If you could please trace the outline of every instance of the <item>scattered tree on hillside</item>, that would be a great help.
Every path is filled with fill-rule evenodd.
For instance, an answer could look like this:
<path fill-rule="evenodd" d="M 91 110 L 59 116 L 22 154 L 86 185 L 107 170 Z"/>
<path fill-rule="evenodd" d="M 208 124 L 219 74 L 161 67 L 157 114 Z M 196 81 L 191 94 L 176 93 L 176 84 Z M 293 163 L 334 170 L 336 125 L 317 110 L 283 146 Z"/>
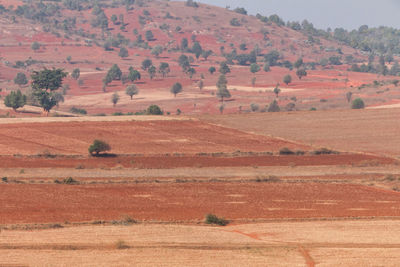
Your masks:
<path fill-rule="evenodd" d="M 302 58 L 299 58 L 293 65 L 294 67 L 298 69 L 303 66 L 304 63 Z"/>
<path fill-rule="evenodd" d="M 189 74 L 190 79 L 192 79 L 194 74 L 196 74 L 196 70 L 195 69 L 191 67 L 191 69 L 190 67 L 187 71 L 188 76 Z"/>
<path fill-rule="evenodd" d="M 146 71 L 147 70 L 152 66 L 153 66 L 153 64 L 151 60 L 150 59 L 146 59 L 142 61 L 142 65 L 141 68 Z"/>
<path fill-rule="evenodd" d="M 352 105 L 352 109 L 364 109 L 365 105 L 363 100 L 361 98 L 357 98 L 353 100 Z"/>
<path fill-rule="evenodd" d="M 117 92 L 116 92 L 112 95 L 111 99 L 111 103 L 112 101 L 114 108 L 118 102 L 120 98 Z"/>
<path fill-rule="evenodd" d="M 265 63 L 263 67 L 264 72 L 269 72 L 270 71 L 270 67 L 268 63 Z"/>
<path fill-rule="evenodd" d="M 299 69 L 296 71 L 296 74 L 301 81 L 302 77 L 308 76 L 307 75 L 307 71 L 303 68 Z"/>
<path fill-rule="evenodd" d="M 279 112 L 280 110 L 280 108 L 277 101 L 275 100 L 273 100 L 273 103 L 272 101 L 268 108 L 268 112 Z"/>
<path fill-rule="evenodd" d="M 252 77 L 251 83 L 253 87 L 254 87 L 256 83 L 256 79 L 258 79 L 256 77 Z"/>
<path fill-rule="evenodd" d="M 174 93 L 174 97 L 178 96 L 176 95 L 182 92 L 182 88 L 183 89 L 181 84 L 179 83 L 175 83 L 171 88 L 171 90 L 170 90 L 173 95 Z"/>
<path fill-rule="evenodd" d="M 241 7 L 242 8 L 238 7 L 233 10 L 233 11 L 239 14 L 246 15 L 247 15 L 247 10 L 245 8 Z"/>
<path fill-rule="evenodd" d="M 35 52 L 40 49 L 41 46 L 40 43 L 39 43 L 35 41 L 35 43 L 34 41 L 31 45 L 31 49 Z"/>
<path fill-rule="evenodd" d="M 272 66 L 276 66 L 278 63 L 279 58 L 280 60 L 280 53 L 278 51 L 274 50 L 264 56 L 264 60 L 268 65 L 272 67 Z"/>
<path fill-rule="evenodd" d="M 154 78 L 157 72 L 157 70 L 155 66 L 153 65 L 148 68 L 148 73 L 150 77 L 151 80 Z"/>
<path fill-rule="evenodd" d="M 125 58 L 129 56 L 129 52 L 128 51 L 125 47 L 121 47 L 118 55 L 122 58 Z"/>
<path fill-rule="evenodd" d="M 118 19 L 116 14 L 113 14 L 110 18 L 114 25 L 117 25 L 117 21 Z"/>
<path fill-rule="evenodd" d="M 220 63 L 220 68 L 219 70 L 221 74 L 226 75 L 226 74 L 231 72 L 231 71 L 226 61 Z"/>
<path fill-rule="evenodd" d="M 186 71 L 190 68 L 190 64 L 189 59 L 186 55 L 182 54 L 179 58 L 178 61 L 179 65 L 182 69 L 183 72 L 188 72 Z"/>
<path fill-rule="evenodd" d="M 127 95 L 129 95 L 132 101 L 134 95 L 137 95 L 139 92 L 136 86 L 137 85 L 131 84 L 133 85 L 130 85 L 126 87 L 126 91 L 125 91 Z"/>
<path fill-rule="evenodd" d="M 114 64 L 109 70 L 106 75 L 104 79 L 103 78 L 103 82 L 106 86 L 114 80 L 121 80 L 122 75 L 122 71 L 120 69 L 117 64 Z"/>
<path fill-rule="evenodd" d="M 216 72 L 216 68 L 212 66 L 213 67 L 210 67 L 208 71 L 209 71 L 210 74 L 214 74 Z"/>
<path fill-rule="evenodd" d="M 277 99 L 279 96 L 279 92 L 280 94 L 281 90 L 279 87 L 279 84 L 277 84 L 273 91 L 276 96 Z"/>
<path fill-rule="evenodd" d="M 31 85 L 33 90 L 33 94 L 35 98 L 46 113 L 48 113 L 53 107 L 57 105 L 57 101 L 55 96 L 55 92 L 62 86 L 63 79 L 69 74 L 60 69 L 54 69 L 50 70 L 45 68 L 44 70 L 40 71 L 34 71 L 31 76 L 32 81 Z"/>
<path fill-rule="evenodd" d="M 78 68 L 76 68 L 72 71 L 71 76 L 72 78 L 76 80 L 78 80 L 80 76 L 80 69 Z"/>
<path fill-rule="evenodd" d="M 197 60 L 198 58 L 199 60 L 200 55 L 202 54 L 203 50 L 199 42 L 196 41 L 193 45 L 192 50 L 192 51 L 195 55 Z"/>
<path fill-rule="evenodd" d="M 188 44 L 188 39 L 186 38 L 182 38 L 180 48 L 182 51 L 186 51 L 188 48 L 189 42 Z"/>
<path fill-rule="evenodd" d="M 4 102 L 5 106 L 8 107 L 12 108 L 15 111 L 19 108 L 24 106 L 26 103 L 27 99 L 26 95 L 23 95 L 19 89 L 17 92 L 13 91 L 8 95 L 5 97 Z"/>
<path fill-rule="evenodd" d="M 238 19 L 236 18 L 232 18 L 230 21 L 230 25 L 233 26 L 237 27 L 240 26 L 241 26 L 241 25 Z"/>
<path fill-rule="evenodd" d="M 147 30 L 145 33 L 145 37 L 147 41 L 152 41 L 154 40 L 154 36 L 151 30 Z"/>
<path fill-rule="evenodd" d="M 243 51 L 247 50 L 247 44 L 246 43 L 242 43 L 241 45 L 240 43 L 239 49 Z"/>
<path fill-rule="evenodd" d="M 219 77 L 219 78 L 216 85 L 217 87 L 217 94 L 216 92 L 217 97 L 221 99 L 222 103 L 224 102 L 224 98 L 229 98 L 232 96 L 227 88 L 227 83 L 228 83 L 225 75 L 223 74 L 222 73 Z"/>
<path fill-rule="evenodd" d="M 200 90 L 202 90 L 204 86 L 204 84 L 203 80 L 201 80 L 198 82 L 198 86 Z"/>
<path fill-rule="evenodd" d="M 70 64 L 71 64 L 72 58 L 70 55 L 66 57 L 67 62 Z"/>
<path fill-rule="evenodd" d="M 202 55 L 203 58 L 205 58 L 203 59 L 207 61 L 208 57 L 212 55 L 213 53 L 213 51 L 211 50 L 203 50 Z"/>
<path fill-rule="evenodd" d="M 136 82 L 134 81 L 139 80 L 141 79 L 141 75 L 139 71 L 135 70 L 132 66 L 129 69 L 129 73 L 128 77 L 131 82 Z"/>
<path fill-rule="evenodd" d="M 14 79 L 14 83 L 18 85 L 26 85 L 28 82 L 27 78 L 25 74 L 21 72 L 19 72 Z"/>
<path fill-rule="evenodd" d="M 196 2 L 192 0 L 187 0 L 186 2 L 186 6 L 193 7 L 197 8 L 198 6 L 197 2 Z"/>
<path fill-rule="evenodd" d="M 292 78 L 290 74 L 286 75 L 285 75 L 283 79 L 283 82 L 287 85 L 292 82 Z"/>
<path fill-rule="evenodd" d="M 250 70 L 253 74 L 254 74 L 260 71 L 260 69 L 261 69 L 259 65 L 255 63 L 253 63 L 252 65 L 251 63 Z"/>
<path fill-rule="evenodd" d="M 159 68 L 159 73 L 161 73 L 164 79 L 170 72 L 170 68 L 168 63 L 162 62 L 161 61 Z"/>
<path fill-rule="evenodd" d="M 151 53 L 153 55 L 157 57 L 158 59 L 159 55 L 163 52 L 163 47 L 159 45 L 157 45 L 153 47 Z"/>
<path fill-rule="evenodd" d="M 156 105 L 152 105 L 148 107 L 146 113 L 148 115 L 163 115 L 163 112 L 159 106 Z"/>

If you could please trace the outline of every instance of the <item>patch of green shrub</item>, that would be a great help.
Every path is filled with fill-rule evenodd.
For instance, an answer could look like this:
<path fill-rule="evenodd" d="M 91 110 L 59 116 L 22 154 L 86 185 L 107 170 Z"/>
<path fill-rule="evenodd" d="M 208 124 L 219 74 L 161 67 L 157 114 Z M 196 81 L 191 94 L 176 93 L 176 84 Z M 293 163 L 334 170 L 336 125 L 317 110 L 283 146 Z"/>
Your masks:
<path fill-rule="evenodd" d="M 220 218 L 215 215 L 211 214 L 207 214 L 206 217 L 205 223 L 208 224 L 214 224 L 222 226 L 227 226 L 225 225 L 229 224 L 229 221 L 223 218 Z"/>

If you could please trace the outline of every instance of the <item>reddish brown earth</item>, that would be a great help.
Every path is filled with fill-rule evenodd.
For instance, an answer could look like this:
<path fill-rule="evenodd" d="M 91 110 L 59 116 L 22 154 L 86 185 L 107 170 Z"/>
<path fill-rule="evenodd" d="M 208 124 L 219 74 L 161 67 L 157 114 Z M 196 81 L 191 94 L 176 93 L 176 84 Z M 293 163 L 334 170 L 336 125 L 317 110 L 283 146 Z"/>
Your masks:
<path fill-rule="evenodd" d="M 98 220 L 115 220 L 127 215 L 140 220 L 182 221 L 195 220 L 202 220 L 207 213 L 212 213 L 231 219 L 315 218 L 382 216 L 400 216 L 400 193 L 372 188 L 358 185 L 309 183 L 305 184 L 288 183 L 186 183 L 184 184 L 146 184 L 124 185 L 23 185 L 9 184 L 0 186 L 0 220 L 0 224 L 17 223 L 75 222 Z"/>
<path fill-rule="evenodd" d="M 14 157 L 0 156 L 0 168 L 75 168 L 79 166 L 86 168 L 111 168 L 116 167 L 133 168 L 156 169 L 162 169 L 186 167 L 192 167 L 196 168 L 203 167 L 238 167 L 261 166 L 303 166 L 356 165 L 387 164 L 392 164 L 396 161 L 390 158 L 386 158 L 360 154 L 342 154 L 338 155 L 318 155 L 290 156 L 214 156 L 165 156 L 124 156 L 91 158 L 76 158 L 60 157 L 56 158 L 28 157 Z"/>
<path fill-rule="evenodd" d="M 123 154 L 144 154 L 149 155 L 153 154 L 178 153 L 225 152 L 246 151 L 258 152 L 277 151 L 284 147 L 288 147 L 294 150 L 301 149 L 306 151 L 309 147 L 274 138 L 256 135 L 193 120 L 184 121 L 153 121 L 97 122 L 27 123 L 2 125 L 0 129 L 0 153 L 4 155 L 16 154 L 29 155 L 41 154 L 48 152 L 55 154 L 72 155 L 87 155 L 89 145 L 96 139 L 100 139 L 109 143 L 112 148 L 112 153 Z"/>

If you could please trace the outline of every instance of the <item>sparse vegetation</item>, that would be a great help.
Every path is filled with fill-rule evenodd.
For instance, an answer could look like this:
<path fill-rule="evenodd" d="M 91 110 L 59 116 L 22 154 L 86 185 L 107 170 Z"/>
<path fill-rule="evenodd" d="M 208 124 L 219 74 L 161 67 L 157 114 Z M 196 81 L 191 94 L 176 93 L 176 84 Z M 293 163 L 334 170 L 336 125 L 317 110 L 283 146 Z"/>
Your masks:
<path fill-rule="evenodd" d="M 109 151 L 111 150 L 111 146 L 107 143 L 104 141 L 96 139 L 97 140 L 94 140 L 93 144 L 90 145 L 88 149 L 89 153 L 93 156 L 99 156 L 99 154 L 103 152 Z"/>
<path fill-rule="evenodd" d="M 213 224 L 223 226 L 225 226 L 229 224 L 229 221 L 223 218 L 220 218 L 213 214 L 210 214 L 206 215 L 205 223 L 208 224 Z"/>

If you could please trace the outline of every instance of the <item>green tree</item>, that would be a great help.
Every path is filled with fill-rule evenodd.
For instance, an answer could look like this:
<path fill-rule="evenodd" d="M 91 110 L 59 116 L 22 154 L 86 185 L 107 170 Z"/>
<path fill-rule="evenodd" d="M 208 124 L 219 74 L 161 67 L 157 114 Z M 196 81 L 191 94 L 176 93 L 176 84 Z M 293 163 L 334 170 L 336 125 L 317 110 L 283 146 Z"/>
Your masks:
<path fill-rule="evenodd" d="M 272 101 L 268 108 L 268 112 L 279 112 L 280 110 L 280 108 L 277 101 L 275 100 L 273 100 L 273 103 Z"/>
<path fill-rule="evenodd" d="M 129 52 L 128 51 L 125 47 L 121 47 L 118 55 L 122 58 L 125 58 L 129 56 Z"/>
<path fill-rule="evenodd" d="M 285 75 L 283 79 L 283 82 L 287 85 L 292 82 L 292 78 L 290 74 L 286 75 Z"/>
<path fill-rule="evenodd" d="M 159 106 L 156 105 L 152 105 L 148 107 L 146 113 L 148 115 L 163 115 L 163 112 Z"/>
<path fill-rule="evenodd" d="M 180 47 L 182 51 L 186 51 L 188 48 L 188 44 L 189 46 L 188 40 L 187 38 L 183 38 L 181 41 L 181 45 Z"/>
<path fill-rule="evenodd" d="M 145 32 L 145 37 L 147 41 L 152 41 L 154 40 L 154 36 L 151 30 L 149 30 Z"/>
<path fill-rule="evenodd" d="M 199 42 L 196 41 L 193 45 L 192 50 L 192 51 L 195 55 L 197 60 L 198 58 L 199 60 L 200 55 L 202 54 L 203 50 Z"/>
<path fill-rule="evenodd" d="M 183 72 L 188 72 L 186 71 L 190 68 L 190 64 L 189 59 L 186 55 L 182 54 L 179 58 L 178 61 L 179 65 L 182 69 Z"/>
<path fill-rule="evenodd" d="M 170 92 L 175 95 L 173 96 L 176 97 L 178 93 L 181 93 L 183 89 L 181 84 L 178 82 L 174 84 L 171 88 Z"/>
<path fill-rule="evenodd" d="M 225 75 L 223 74 L 222 73 L 219 77 L 219 78 L 216 85 L 217 87 L 217 94 L 216 92 L 217 97 L 221 99 L 222 103 L 224 102 L 224 98 L 229 98 L 232 96 L 227 88 L 227 83 L 228 83 Z"/>
<path fill-rule="evenodd" d="M 219 70 L 221 74 L 226 75 L 226 74 L 231 72 L 231 71 L 226 61 L 220 63 L 220 68 Z"/>
<path fill-rule="evenodd" d="M 190 68 L 187 70 L 187 74 L 189 74 L 190 79 L 192 79 L 194 74 L 196 74 L 196 70 L 194 68 Z"/>
<path fill-rule="evenodd" d="M 279 97 L 279 93 L 281 92 L 281 88 L 280 90 L 279 85 L 277 85 L 274 89 L 273 91 L 277 98 Z"/>
<path fill-rule="evenodd" d="M 276 66 L 280 57 L 280 53 L 278 51 L 274 50 L 264 56 L 265 63 L 268 63 L 270 67 L 271 66 Z"/>
<path fill-rule="evenodd" d="M 129 73 L 128 77 L 131 82 L 136 82 L 134 81 L 139 80 L 141 79 L 141 75 L 139 71 L 136 70 L 132 67 L 129 68 Z"/>
<path fill-rule="evenodd" d="M 158 59 L 159 55 L 163 52 L 163 47 L 159 45 L 157 45 L 153 47 L 151 53 L 153 55 L 157 57 Z"/>
<path fill-rule="evenodd" d="M 110 17 L 112 18 L 110 18 L 114 25 L 117 25 L 117 21 L 118 19 L 116 14 L 114 14 Z"/>
<path fill-rule="evenodd" d="M 144 70 L 148 70 L 152 65 L 153 67 L 153 64 L 151 60 L 150 59 L 146 59 L 142 61 L 142 66 L 140 67 Z"/>
<path fill-rule="evenodd" d="M 302 77 L 308 76 L 307 75 L 307 71 L 303 68 L 299 69 L 296 71 L 296 74 L 301 81 Z"/>
<path fill-rule="evenodd" d="M 117 92 L 116 92 L 112 95 L 111 99 L 111 103 L 112 101 L 114 108 L 116 105 L 120 99 L 120 98 Z"/>
<path fill-rule="evenodd" d="M 125 91 L 127 95 L 129 95 L 132 101 L 134 95 L 137 95 L 139 92 L 136 86 L 137 85 L 132 84 L 132 85 L 127 86 Z"/>
<path fill-rule="evenodd" d="M 157 71 L 156 67 L 152 65 L 152 67 L 151 65 L 148 69 L 148 73 L 150 77 L 151 80 L 154 78 L 157 72 Z"/>
<path fill-rule="evenodd" d="M 361 98 L 357 98 L 353 100 L 352 104 L 351 108 L 352 106 L 352 109 L 364 109 L 365 105 L 363 100 Z"/>
<path fill-rule="evenodd" d="M 251 63 L 250 70 L 253 74 L 254 74 L 260 71 L 260 66 L 258 64 L 254 63 L 252 65 Z"/>
<path fill-rule="evenodd" d="M 31 45 L 31 49 L 35 52 L 40 49 L 41 46 L 40 43 L 39 43 L 35 41 L 35 43 L 34 41 Z"/>
<path fill-rule="evenodd" d="M 294 63 L 294 67 L 298 69 L 302 66 L 303 66 L 304 63 L 302 58 L 300 58 Z"/>
<path fill-rule="evenodd" d="M 72 71 L 71 76 L 72 78 L 76 80 L 78 80 L 80 76 L 80 69 L 78 68 L 76 68 Z"/>
<path fill-rule="evenodd" d="M 19 108 L 24 106 L 26 103 L 27 99 L 26 95 L 23 95 L 19 89 L 17 92 L 13 91 L 8 95 L 5 97 L 4 102 L 5 106 L 8 107 L 12 108 L 15 111 Z"/>
<path fill-rule="evenodd" d="M 164 78 L 170 73 L 170 68 L 168 63 L 162 62 L 161 61 L 159 68 L 159 73 L 161 73 Z"/>
<path fill-rule="evenodd" d="M 45 68 L 44 70 L 40 71 L 34 71 L 31 76 L 32 82 L 33 95 L 45 112 L 48 113 L 56 104 L 57 106 L 57 101 L 55 97 L 55 91 L 59 89 L 62 85 L 63 79 L 69 74 L 60 69 L 54 69 L 50 70 Z"/>
<path fill-rule="evenodd" d="M 265 63 L 263 67 L 264 72 L 269 72 L 270 71 L 270 67 L 268 63 Z"/>
<path fill-rule="evenodd" d="M 205 58 L 203 59 L 207 61 L 208 57 L 212 55 L 213 53 L 213 51 L 211 50 L 203 50 L 202 55 L 203 58 Z"/>
<path fill-rule="evenodd" d="M 212 68 L 211 66 L 208 70 L 210 74 L 214 74 L 216 72 L 216 68 L 212 66 Z"/>
<path fill-rule="evenodd" d="M 28 82 L 27 78 L 25 74 L 21 72 L 19 72 L 14 79 L 14 83 L 18 85 L 26 85 Z"/>
<path fill-rule="evenodd" d="M 99 140 L 94 140 L 93 144 L 90 145 L 88 149 L 89 153 L 93 156 L 97 156 L 100 154 L 98 153 L 109 151 L 111 150 L 111 146 L 107 143 L 105 141 Z"/>

